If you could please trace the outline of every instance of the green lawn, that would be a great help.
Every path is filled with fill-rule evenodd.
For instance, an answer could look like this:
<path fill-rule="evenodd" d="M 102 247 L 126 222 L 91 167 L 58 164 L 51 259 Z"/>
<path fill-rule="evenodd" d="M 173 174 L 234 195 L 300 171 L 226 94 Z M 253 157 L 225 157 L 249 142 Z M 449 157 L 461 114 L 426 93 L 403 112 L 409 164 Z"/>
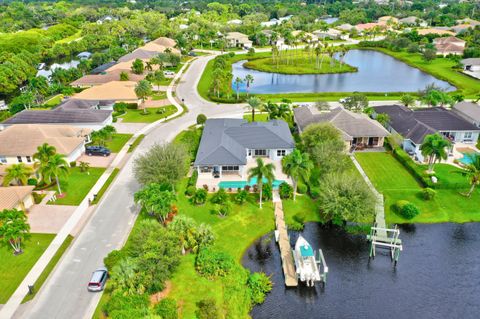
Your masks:
<path fill-rule="evenodd" d="M 57 41 L 55 43 L 61 44 L 64 43 L 69 43 L 80 38 L 81 36 L 81 29 L 74 34 L 70 36 Z"/>
<path fill-rule="evenodd" d="M 46 101 L 45 101 L 44 105 L 51 108 L 52 107 L 54 107 L 60 104 L 64 96 L 61 94 L 59 94 L 52 97 Z"/>
<path fill-rule="evenodd" d="M 98 192 L 96 197 L 95 198 L 92 202 L 92 204 L 97 204 L 100 200 L 104 194 L 115 178 L 118 174 L 120 170 L 117 168 L 115 168 L 109 176 L 105 183 L 104 184 Z"/>
<path fill-rule="evenodd" d="M 130 146 L 128 150 L 128 153 L 130 153 L 134 151 L 142 141 L 145 137 L 145 135 L 144 134 L 140 134 L 134 141 L 134 142 L 130 144 Z"/>
<path fill-rule="evenodd" d="M 134 134 L 128 134 L 117 133 L 113 134 L 112 139 L 106 143 L 105 147 L 107 147 L 113 153 L 118 153 L 122 148 L 129 140 L 133 135 Z"/>
<path fill-rule="evenodd" d="M 438 78 L 450 83 L 456 87 L 467 97 L 474 98 L 480 90 L 480 81 L 464 74 L 454 69 L 457 63 L 447 58 L 437 58 L 430 62 L 426 62 L 423 58 L 421 54 L 415 53 L 414 54 L 406 52 L 394 52 L 387 49 L 379 48 L 371 48 L 371 49 L 380 51 L 396 58 L 410 65 L 426 72 Z"/>
<path fill-rule="evenodd" d="M 162 100 L 167 98 L 167 93 L 164 91 L 158 91 L 160 92 L 155 92 L 152 96 L 152 100 Z"/>
<path fill-rule="evenodd" d="M 128 109 L 125 114 L 121 116 L 123 123 L 151 123 L 171 115 L 176 112 L 176 107 L 172 105 L 167 106 L 158 108 L 148 108 L 148 114 L 143 114 L 144 110 L 133 109 L 135 110 Z M 164 113 L 156 113 L 160 110 L 164 110 Z"/>
<path fill-rule="evenodd" d="M 64 198 L 59 198 L 54 202 L 49 202 L 49 204 L 62 205 L 79 205 L 94 185 L 105 170 L 105 168 L 93 167 L 89 168 L 89 175 L 85 172 L 81 172 L 79 167 L 70 168 L 70 173 L 66 179 L 62 179 L 60 180 L 62 192 L 66 194 Z M 52 190 L 57 190 L 56 184 L 50 188 Z"/>
<path fill-rule="evenodd" d="M 0 249 L 0 281 L 1 285 L 0 294 L 0 304 L 6 303 L 9 298 L 17 288 L 36 262 L 40 257 L 48 246 L 55 236 L 55 234 L 31 234 L 31 238 L 23 244 L 24 253 L 15 257 L 13 254 L 13 249 L 9 246 L 3 245 Z"/>
<path fill-rule="evenodd" d="M 258 122 L 266 122 L 269 120 L 268 117 L 268 113 L 255 113 L 255 121 Z M 244 119 L 249 121 L 250 123 L 252 120 L 252 114 L 250 113 L 245 113 L 243 117 Z"/>
<path fill-rule="evenodd" d="M 64 241 L 53 257 L 42 272 L 38 279 L 34 284 L 34 294 L 27 294 L 21 303 L 24 303 L 34 298 L 41 287 L 48 277 L 51 272 L 73 240 L 73 236 L 69 235 Z"/>
<path fill-rule="evenodd" d="M 422 188 L 404 167 L 391 155 L 387 153 L 356 153 L 356 157 L 359 162 L 379 192 L 383 193 L 385 200 L 385 209 L 387 222 L 392 223 L 427 223 L 450 222 L 467 222 L 480 221 L 480 190 L 476 190 L 473 194 L 471 198 L 467 198 L 459 193 L 465 192 L 465 188 L 444 188 L 436 189 L 436 195 L 433 200 L 427 201 L 422 198 Z M 461 178 L 462 176 L 453 172 L 459 169 L 447 164 L 437 164 L 435 169 L 440 182 L 442 181 L 442 187 L 462 186 Z M 406 220 L 393 212 L 393 205 L 399 200 L 407 200 L 415 204 L 419 209 L 421 213 L 411 220 Z M 468 186 L 468 182 L 462 185 Z"/>

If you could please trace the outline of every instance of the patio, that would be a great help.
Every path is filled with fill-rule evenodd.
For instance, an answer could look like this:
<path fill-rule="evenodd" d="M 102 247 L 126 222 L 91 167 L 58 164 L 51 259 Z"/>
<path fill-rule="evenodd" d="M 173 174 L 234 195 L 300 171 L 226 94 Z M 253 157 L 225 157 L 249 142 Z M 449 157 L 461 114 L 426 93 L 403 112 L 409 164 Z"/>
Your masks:
<path fill-rule="evenodd" d="M 254 158 L 248 160 L 246 165 L 240 168 L 239 172 L 241 172 L 243 168 L 243 175 L 236 170 L 236 172 L 228 173 L 223 172 L 219 178 L 215 178 L 213 175 L 213 172 L 203 173 L 199 173 L 199 174 L 196 186 L 198 188 L 208 185 L 209 191 L 214 191 L 218 190 L 218 186 L 220 182 L 226 181 L 230 182 L 239 181 L 247 181 L 248 173 L 249 169 L 256 166 L 256 159 Z M 275 167 L 274 175 L 276 180 L 281 180 L 291 184 L 291 180 L 289 179 L 287 175 L 282 172 L 282 165 L 280 160 L 272 160 L 268 158 L 263 158 L 265 164 L 272 163 Z"/>
<path fill-rule="evenodd" d="M 465 152 L 466 153 L 480 153 L 480 151 L 476 148 L 475 144 L 457 143 L 455 143 L 453 147 L 451 154 L 450 152 L 446 162 L 449 164 L 459 167 L 461 166 L 454 162 L 457 161 L 464 157 Z"/>

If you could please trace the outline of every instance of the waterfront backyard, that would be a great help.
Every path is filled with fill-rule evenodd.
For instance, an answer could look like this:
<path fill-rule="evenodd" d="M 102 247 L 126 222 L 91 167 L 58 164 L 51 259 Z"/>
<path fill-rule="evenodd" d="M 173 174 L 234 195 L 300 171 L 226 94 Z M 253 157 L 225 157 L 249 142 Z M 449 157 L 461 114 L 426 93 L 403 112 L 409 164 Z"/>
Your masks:
<path fill-rule="evenodd" d="M 436 193 L 434 199 L 430 200 L 423 199 L 421 186 L 405 167 L 389 153 L 383 152 L 376 153 L 356 153 L 355 156 L 378 191 L 385 196 L 385 212 L 388 223 L 416 223 L 465 222 L 480 221 L 480 190 L 475 190 L 470 199 L 461 194 L 467 190 L 469 186 L 467 177 L 460 174 L 460 169 L 448 164 L 435 164 L 435 174 L 442 183 L 441 188 L 435 189 Z M 420 209 L 420 214 L 411 220 L 406 220 L 394 212 L 393 205 L 400 200 L 406 200 L 416 205 Z"/>

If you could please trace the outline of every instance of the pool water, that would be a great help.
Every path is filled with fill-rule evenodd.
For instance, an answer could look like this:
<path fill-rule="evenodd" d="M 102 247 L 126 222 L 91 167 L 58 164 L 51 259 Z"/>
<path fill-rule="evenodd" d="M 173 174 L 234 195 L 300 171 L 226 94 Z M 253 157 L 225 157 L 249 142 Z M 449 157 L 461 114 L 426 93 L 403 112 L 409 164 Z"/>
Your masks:
<path fill-rule="evenodd" d="M 478 153 L 466 152 L 461 154 L 463 154 L 463 157 L 459 159 L 460 162 L 466 165 L 472 164 L 475 160 L 478 155 Z"/>
<path fill-rule="evenodd" d="M 243 188 L 248 185 L 252 187 L 257 184 L 257 178 L 253 178 L 248 181 L 223 181 L 219 183 L 219 187 L 225 189 L 231 188 L 234 189 Z M 281 180 L 274 180 L 272 184 L 272 188 L 274 189 L 278 189 L 279 185 L 283 183 L 285 181 Z M 266 184 L 267 180 L 264 178 L 262 183 Z"/>

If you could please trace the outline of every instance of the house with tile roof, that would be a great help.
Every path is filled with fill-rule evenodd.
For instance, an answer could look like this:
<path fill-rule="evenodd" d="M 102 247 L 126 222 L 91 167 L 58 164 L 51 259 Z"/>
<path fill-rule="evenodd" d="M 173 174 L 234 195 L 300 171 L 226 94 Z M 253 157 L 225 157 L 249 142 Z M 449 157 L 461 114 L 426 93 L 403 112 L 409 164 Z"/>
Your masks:
<path fill-rule="evenodd" d="M 423 162 L 424 158 L 421 153 L 420 147 L 427 135 L 438 133 L 453 143 L 474 144 L 477 142 L 480 132 L 480 128 L 466 120 L 455 112 L 446 109 L 442 107 L 436 107 L 414 110 L 412 110 L 402 105 L 386 105 L 382 106 L 377 106 L 373 107 L 375 114 L 388 114 L 390 120 L 388 129 L 392 133 L 397 133 L 403 137 L 402 148 L 414 156 L 418 161 Z"/>
<path fill-rule="evenodd" d="M 8 187 L 0 187 L 0 211 L 7 209 L 14 209 L 26 211 L 34 205 L 34 200 L 32 194 L 34 186 L 12 186 Z"/>
<path fill-rule="evenodd" d="M 313 106 L 302 106 L 294 109 L 294 118 L 300 133 L 307 127 L 312 124 L 319 123 L 330 123 L 340 131 L 348 149 L 352 147 L 359 148 L 367 147 L 368 148 L 382 147 L 384 143 L 384 138 L 390 134 L 380 123 L 370 118 L 365 114 L 357 113 L 352 112 L 340 107 L 335 108 L 329 111 L 319 111 Z"/>
<path fill-rule="evenodd" d="M 55 147 L 58 153 L 64 155 L 67 161 L 70 162 L 77 160 L 83 153 L 85 149 L 85 143 L 89 142 L 91 130 L 72 126 L 60 125 L 30 124 L 19 124 L 10 126 L 0 132 L 0 165 L 7 165 L 20 163 L 33 164 L 33 155 L 37 152 L 37 148 L 45 143 Z"/>
<path fill-rule="evenodd" d="M 205 124 L 196 158 L 194 164 L 199 173 L 199 181 L 203 179 L 214 178 L 222 179 L 232 175 L 234 179 L 241 180 L 246 180 L 248 173 L 248 167 L 254 166 L 256 158 L 262 158 L 267 162 L 274 162 L 277 170 L 281 171 L 281 159 L 286 155 L 293 151 L 295 144 L 288 125 L 285 121 L 279 120 L 272 120 L 268 122 L 254 122 L 250 123 L 242 119 L 230 119 L 222 118 L 220 119 L 208 119 Z"/>
<path fill-rule="evenodd" d="M 474 102 L 463 101 L 454 105 L 452 109 L 453 111 L 454 112 L 466 120 L 470 122 L 480 128 L 480 105 Z"/>
<path fill-rule="evenodd" d="M 449 55 L 463 55 L 466 45 L 466 41 L 465 41 L 453 36 L 449 36 L 451 37 L 446 37 L 436 38 L 432 41 L 435 47 L 438 55 L 446 56 Z"/>

